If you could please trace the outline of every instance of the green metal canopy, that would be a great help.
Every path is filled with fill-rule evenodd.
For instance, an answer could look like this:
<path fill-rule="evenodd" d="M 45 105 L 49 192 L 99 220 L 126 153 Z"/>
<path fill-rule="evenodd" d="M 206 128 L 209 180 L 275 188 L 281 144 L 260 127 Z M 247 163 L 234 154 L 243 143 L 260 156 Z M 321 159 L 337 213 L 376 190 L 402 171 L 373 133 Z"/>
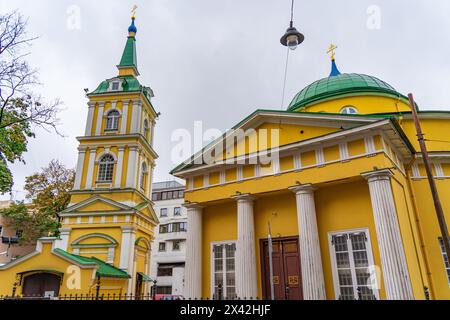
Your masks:
<path fill-rule="evenodd" d="M 349 73 L 344 73 L 327 77 L 316 81 L 302 89 L 293 99 L 288 108 L 289 111 L 294 111 L 305 107 L 311 104 L 343 96 L 363 94 L 368 94 L 381 95 L 393 97 L 406 98 L 395 90 L 391 85 L 373 76 L 363 74 Z"/>
<path fill-rule="evenodd" d="M 154 282 L 154 280 L 149 276 L 141 272 L 138 272 L 139 275 L 142 276 L 142 280 L 145 282 Z"/>
<path fill-rule="evenodd" d="M 78 264 L 85 265 L 93 265 L 94 267 L 96 264 L 98 268 L 95 275 L 102 277 L 115 278 L 132 278 L 129 274 L 124 271 L 109 264 L 101 260 L 94 257 L 86 257 L 73 254 L 67 252 L 67 251 L 57 248 L 53 250 L 54 252 Z"/>

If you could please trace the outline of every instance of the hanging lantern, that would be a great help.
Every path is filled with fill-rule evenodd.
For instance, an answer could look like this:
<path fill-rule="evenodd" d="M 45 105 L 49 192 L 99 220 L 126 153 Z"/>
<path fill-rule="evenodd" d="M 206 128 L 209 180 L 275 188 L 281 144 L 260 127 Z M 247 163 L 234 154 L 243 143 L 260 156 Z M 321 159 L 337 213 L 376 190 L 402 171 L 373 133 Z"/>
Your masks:
<path fill-rule="evenodd" d="M 280 42 L 282 45 L 287 46 L 290 50 L 295 50 L 299 44 L 301 44 L 304 40 L 304 35 L 299 32 L 293 25 L 293 16 L 294 0 L 292 0 L 291 9 L 291 19 L 289 28 L 287 29 L 285 34 L 281 37 Z"/>
<path fill-rule="evenodd" d="M 293 21 L 290 22 L 290 27 L 287 29 L 285 34 L 281 37 L 280 42 L 282 45 L 287 46 L 290 50 L 295 50 L 299 44 L 301 44 L 304 40 L 304 35 L 299 32 L 298 31 L 294 26 L 293 28 Z"/>

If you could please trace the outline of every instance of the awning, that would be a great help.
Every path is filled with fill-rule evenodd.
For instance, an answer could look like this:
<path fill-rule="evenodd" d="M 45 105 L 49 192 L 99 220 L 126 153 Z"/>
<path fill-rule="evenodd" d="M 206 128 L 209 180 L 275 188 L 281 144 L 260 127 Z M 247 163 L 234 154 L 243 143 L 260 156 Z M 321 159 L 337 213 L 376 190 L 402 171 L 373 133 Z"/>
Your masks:
<path fill-rule="evenodd" d="M 142 281 L 147 282 L 154 282 L 154 280 L 149 276 L 141 272 L 138 272 L 139 275 L 142 276 Z"/>

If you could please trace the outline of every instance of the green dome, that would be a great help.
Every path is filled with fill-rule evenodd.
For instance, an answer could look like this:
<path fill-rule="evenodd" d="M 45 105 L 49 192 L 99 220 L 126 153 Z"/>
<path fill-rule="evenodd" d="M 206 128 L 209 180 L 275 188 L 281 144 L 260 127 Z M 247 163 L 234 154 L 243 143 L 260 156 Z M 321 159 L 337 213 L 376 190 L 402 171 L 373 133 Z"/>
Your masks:
<path fill-rule="evenodd" d="M 356 73 L 345 74 L 345 73 L 334 76 L 327 77 L 314 82 L 303 89 L 297 94 L 289 105 L 288 110 L 293 111 L 311 104 L 341 96 L 346 96 L 354 94 L 359 95 L 367 93 L 372 94 L 389 96 L 402 97 L 404 96 L 399 93 L 389 84 L 375 77 L 363 74 L 354 74 Z"/>

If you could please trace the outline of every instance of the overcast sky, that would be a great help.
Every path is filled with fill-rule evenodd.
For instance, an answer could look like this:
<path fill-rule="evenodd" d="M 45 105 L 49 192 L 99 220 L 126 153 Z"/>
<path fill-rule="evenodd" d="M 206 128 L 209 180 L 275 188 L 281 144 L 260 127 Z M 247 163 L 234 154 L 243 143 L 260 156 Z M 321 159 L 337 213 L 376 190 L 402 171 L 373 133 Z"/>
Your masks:
<path fill-rule="evenodd" d="M 69 167 L 76 167 L 78 137 L 84 133 L 87 111 L 87 103 L 83 88 L 94 90 L 100 82 L 117 74 L 116 66 L 119 62 L 126 39 L 131 7 L 137 3 L 137 44 L 140 81 L 154 90 L 153 105 L 161 113 L 155 133 L 155 149 L 159 155 L 154 181 L 172 179 L 168 172 L 177 164 L 171 162 L 171 150 L 175 143 L 170 141 L 171 133 L 179 127 L 193 131 L 194 121 L 202 120 L 204 129 L 213 128 L 224 130 L 234 125 L 258 108 L 280 109 L 286 49 L 280 45 L 279 39 L 289 24 L 290 0 L 164 0 L 102 1 L 0 0 L 0 14 L 16 9 L 29 19 L 29 33 L 41 37 L 32 45 L 29 63 L 39 69 L 42 86 L 39 90 L 47 99 L 60 98 L 64 103 L 59 126 L 65 137 L 39 130 L 35 138 L 30 141 L 28 151 L 25 155 L 26 164 L 13 164 L 15 199 L 23 198 L 24 178 L 46 166 L 51 159 L 58 159 Z M 285 105 L 306 85 L 329 74 L 330 60 L 325 51 L 331 42 L 337 44 L 336 61 L 341 72 L 353 72 L 374 75 L 387 82 L 403 93 L 413 92 L 417 101 L 422 109 L 450 110 L 450 0 L 382 0 L 376 1 L 354 0 L 295 0 L 294 24 L 305 36 L 305 41 L 290 56 Z"/>

